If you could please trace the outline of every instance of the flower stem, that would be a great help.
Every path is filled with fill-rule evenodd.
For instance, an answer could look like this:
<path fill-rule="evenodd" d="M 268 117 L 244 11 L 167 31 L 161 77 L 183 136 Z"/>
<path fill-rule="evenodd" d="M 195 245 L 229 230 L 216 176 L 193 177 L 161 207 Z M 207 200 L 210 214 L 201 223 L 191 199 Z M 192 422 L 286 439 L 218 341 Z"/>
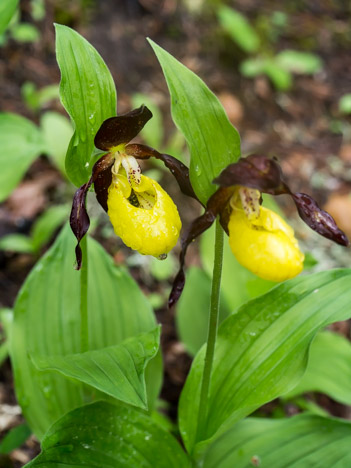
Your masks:
<path fill-rule="evenodd" d="M 80 332 L 81 350 L 82 353 L 88 351 L 89 347 L 88 317 L 88 263 L 87 240 L 87 235 L 85 235 L 81 241 L 82 257 L 82 266 L 80 272 L 80 308 L 81 330 Z"/>
<path fill-rule="evenodd" d="M 200 441 L 205 432 L 205 427 L 207 415 L 207 410 L 209 391 L 214 354 L 217 335 L 219 313 L 220 289 L 222 271 L 223 251 L 223 230 L 219 222 L 219 218 L 216 222 L 214 258 L 213 276 L 212 283 L 211 297 L 207 344 L 202 379 L 198 418 L 197 433 L 196 441 Z"/>

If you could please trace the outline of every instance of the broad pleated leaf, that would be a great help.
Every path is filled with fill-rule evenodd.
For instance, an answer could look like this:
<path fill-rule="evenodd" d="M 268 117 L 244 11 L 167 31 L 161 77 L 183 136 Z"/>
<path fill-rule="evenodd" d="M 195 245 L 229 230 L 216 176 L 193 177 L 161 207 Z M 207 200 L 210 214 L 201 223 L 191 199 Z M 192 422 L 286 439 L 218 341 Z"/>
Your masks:
<path fill-rule="evenodd" d="M 196 435 L 200 386 L 204 357 L 204 347 L 200 350 L 194 361 L 181 396 L 179 417 L 181 433 L 188 450 L 192 451 L 196 442 L 207 440 L 222 432 L 230 425 L 247 415 L 263 404 L 285 393 L 297 385 L 306 368 L 309 346 L 317 331 L 331 322 L 342 320 L 350 317 L 351 292 L 350 287 L 351 269 L 328 271 L 287 281 L 266 294 L 247 303 L 223 322 L 219 329 L 212 374 L 206 423 Z"/>
<path fill-rule="evenodd" d="M 54 421 L 67 412 L 91 400 L 97 392 L 52 371 L 39 372 L 30 359 L 29 354 L 45 356 L 76 354 L 80 352 L 79 273 L 74 268 L 74 253 L 75 239 L 69 228 L 65 227 L 54 245 L 36 265 L 25 282 L 16 301 L 11 343 L 11 356 L 14 372 L 17 397 L 26 419 L 34 433 L 40 438 Z M 133 280 L 123 269 L 117 268 L 102 247 L 90 238 L 88 244 L 89 257 L 88 271 L 89 350 L 96 350 L 121 343 L 127 338 L 155 329 L 155 319 L 149 304 Z M 157 396 L 161 381 L 161 365 L 159 356 L 150 362 L 146 370 L 149 407 Z"/>
<path fill-rule="evenodd" d="M 156 354 L 159 348 L 160 328 L 158 327 L 154 330 L 128 339 L 117 345 L 77 354 L 72 354 L 65 356 L 31 356 L 34 363 L 40 370 L 55 370 L 68 377 L 73 378 L 90 385 L 99 390 L 120 400 L 143 409 L 148 409 L 144 372 L 147 364 Z"/>
<path fill-rule="evenodd" d="M 60 95 L 63 105 L 70 116 L 74 127 L 74 133 L 70 142 L 66 157 L 66 171 L 68 176 L 75 185 L 80 186 L 90 178 L 92 168 L 91 158 L 94 147 L 94 138 L 97 131 L 104 120 L 116 115 L 116 92 L 114 83 L 108 68 L 99 54 L 85 39 L 76 32 L 68 27 L 61 25 L 56 25 L 56 51 L 57 61 L 61 71 Z"/>
<path fill-rule="evenodd" d="M 172 116 L 176 125 L 184 135 L 189 146 L 191 154 L 190 171 L 190 179 L 196 194 L 202 202 L 205 203 L 218 187 L 211 182 L 227 165 L 236 161 L 240 156 L 240 138 L 238 132 L 231 124 L 219 100 L 199 77 L 151 40 L 149 41 L 161 65 L 170 92 Z"/>
<path fill-rule="evenodd" d="M 331 332 L 325 331 L 318 334 L 311 345 L 309 359 L 306 372 L 297 386 L 283 398 L 290 398 L 303 393 L 316 391 L 326 394 L 335 400 L 346 405 L 351 405 L 351 342 L 342 336 Z"/>
<path fill-rule="evenodd" d="M 209 312 L 211 292 L 211 278 L 202 270 L 193 266 L 187 272 L 187 277 L 184 290 L 177 305 L 176 316 L 176 321 L 179 338 L 184 344 L 189 354 L 195 355 L 200 348 L 207 341 Z M 220 305 L 220 323 L 229 315 L 231 310 L 222 294 Z"/>
<path fill-rule="evenodd" d="M 174 437 L 164 430 L 148 416 L 131 407 L 121 404 L 112 404 L 105 402 L 99 402 L 76 409 L 62 418 L 50 428 L 42 443 L 42 453 L 25 467 L 32 468 L 39 467 L 52 468 L 60 466 L 70 468 L 81 466 L 92 468 L 151 468 L 186 468 L 190 466 L 189 460 Z"/>
<path fill-rule="evenodd" d="M 203 466 L 205 468 L 249 468 L 253 466 L 259 466 L 273 468 L 306 468 L 310 467 L 319 468 L 331 467 L 336 468 L 345 468 L 351 466 L 351 423 L 347 421 L 303 414 L 287 419 L 277 420 L 249 418 L 238 423 L 230 430 L 213 443 L 206 454 Z"/>
<path fill-rule="evenodd" d="M 25 173 L 34 160 L 44 151 L 44 142 L 38 128 L 30 121 L 18 115 L 7 113 L 0 113 L 0 165 L 1 169 L 0 176 L 0 203 L 7 198 L 23 177 Z"/>

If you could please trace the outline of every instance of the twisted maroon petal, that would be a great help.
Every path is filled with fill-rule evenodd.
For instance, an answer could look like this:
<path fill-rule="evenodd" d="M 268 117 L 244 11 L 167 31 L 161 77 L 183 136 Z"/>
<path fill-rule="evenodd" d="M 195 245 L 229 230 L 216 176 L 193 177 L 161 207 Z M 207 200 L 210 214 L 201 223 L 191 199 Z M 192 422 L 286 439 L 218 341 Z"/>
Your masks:
<path fill-rule="evenodd" d="M 77 271 L 81 268 L 82 260 L 82 252 L 80 246 L 80 242 L 89 229 L 90 221 L 86 208 L 86 197 L 91 185 L 99 179 L 106 180 L 111 172 L 110 168 L 113 163 L 113 158 L 110 154 L 106 154 L 96 162 L 93 168 L 91 177 L 88 182 L 80 187 L 76 192 L 73 199 L 72 207 L 70 217 L 70 226 L 78 242 L 75 249 L 77 266 L 76 267 Z M 101 190 L 97 194 L 97 198 L 102 207 L 107 206 L 107 190 Z"/>
<path fill-rule="evenodd" d="M 233 192 L 233 188 L 219 188 L 210 198 L 208 202 L 204 213 L 192 222 L 182 237 L 181 244 L 181 250 L 179 258 L 180 264 L 179 270 L 174 280 L 171 292 L 169 297 L 168 306 L 171 307 L 175 305 L 179 299 L 184 288 L 185 282 L 185 274 L 184 272 L 185 258 L 188 246 L 200 235 L 204 232 L 212 225 L 216 218 L 225 208 Z"/>
<path fill-rule="evenodd" d="M 342 230 L 338 228 L 334 219 L 330 214 L 320 208 L 314 199 L 308 195 L 303 193 L 290 193 L 290 194 L 294 201 L 301 219 L 312 229 L 324 237 L 344 246 L 348 246 L 349 242 L 348 238 Z"/>

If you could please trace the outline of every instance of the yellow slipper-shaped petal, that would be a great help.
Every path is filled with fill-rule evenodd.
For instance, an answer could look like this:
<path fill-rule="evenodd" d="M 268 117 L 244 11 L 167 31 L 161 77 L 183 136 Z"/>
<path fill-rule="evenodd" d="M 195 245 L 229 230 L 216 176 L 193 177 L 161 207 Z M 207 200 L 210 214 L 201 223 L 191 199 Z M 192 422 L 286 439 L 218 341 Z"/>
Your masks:
<path fill-rule="evenodd" d="M 109 188 L 108 197 L 108 215 L 116 233 L 123 241 L 127 246 L 145 255 L 151 255 L 157 257 L 167 253 L 176 245 L 181 228 L 181 222 L 176 205 L 169 196 L 156 181 L 142 175 L 141 180 L 140 187 L 133 187 L 134 194 L 128 187 L 128 183 L 125 177 L 120 176 L 113 182 Z"/>
<path fill-rule="evenodd" d="M 257 219 L 249 221 L 243 210 L 233 208 L 228 225 L 229 233 L 229 241 L 232 252 L 240 263 L 249 270 L 261 278 L 273 281 L 283 281 L 294 277 L 302 271 L 303 267 L 304 255 L 300 250 L 292 228 L 278 215 L 272 211 L 261 206 L 259 216 Z"/>

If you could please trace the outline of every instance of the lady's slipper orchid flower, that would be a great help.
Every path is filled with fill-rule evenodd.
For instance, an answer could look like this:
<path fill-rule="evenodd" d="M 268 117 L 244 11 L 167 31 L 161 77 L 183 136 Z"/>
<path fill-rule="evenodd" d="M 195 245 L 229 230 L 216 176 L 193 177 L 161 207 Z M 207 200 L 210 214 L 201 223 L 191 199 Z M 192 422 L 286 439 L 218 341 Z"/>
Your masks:
<path fill-rule="evenodd" d="M 287 194 L 291 196 L 303 221 L 319 234 L 344 246 L 348 246 L 348 240 L 346 236 L 337 226 L 333 218 L 326 212 L 319 208 L 317 204 L 309 195 L 302 193 L 293 193 L 284 180 L 280 167 L 275 160 L 259 155 L 251 155 L 246 158 L 242 158 L 236 163 L 230 165 L 214 180 L 220 187 L 208 200 L 204 214 L 193 221 L 182 238 L 182 250 L 180 256 L 180 269 L 175 279 L 169 302 L 170 306 L 174 305 L 179 298 L 184 287 L 185 279 L 184 270 L 185 254 L 190 243 L 211 226 L 218 215 L 223 228 L 229 236 L 229 242 L 232 251 L 241 264 L 262 278 L 274 281 L 282 281 L 294 277 L 302 271 L 304 256 L 300 251 L 292 229 L 282 218 L 272 211 L 260 206 L 261 200 L 261 192 L 273 195 Z"/>
<path fill-rule="evenodd" d="M 232 209 L 228 222 L 229 242 L 232 251 L 239 263 L 258 276 L 264 279 L 274 281 L 283 281 L 294 277 L 302 271 L 303 267 L 304 256 L 300 250 L 292 228 L 277 214 L 266 208 L 259 206 L 260 193 L 256 190 L 239 186 L 229 202 Z"/>
<path fill-rule="evenodd" d="M 155 150 L 144 145 L 134 144 L 128 144 L 130 140 L 136 136 L 153 115 L 146 106 L 142 106 L 126 114 L 110 118 L 104 121 L 96 135 L 94 142 L 96 147 L 108 152 L 98 160 L 94 166 L 90 180 L 77 190 L 74 199 L 70 219 L 71 228 L 78 241 L 76 249 L 77 269 L 81 267 L 82 256 L 79 244 L 89 227 L 90 222 L 85 206 L 86 194 L 93 183 L 97 199 L 107 213 L 114 228 L 115 233 L 120 236 L 126 245 L 143 254 L 156 256 L 162 259 L 177 243 L 181 227 L 181 223 L 177 209 L 172 200 L 157 182 L 141 174 L 140 167 L 136 159 L 147 159 L 151 157 L 155 157 L 162 160 L 176 178 L 181 189 L 186 195 L 196 198 L 190 183 L 188 168 L 176 159 L 169 155 L 159 153 Z"/>

